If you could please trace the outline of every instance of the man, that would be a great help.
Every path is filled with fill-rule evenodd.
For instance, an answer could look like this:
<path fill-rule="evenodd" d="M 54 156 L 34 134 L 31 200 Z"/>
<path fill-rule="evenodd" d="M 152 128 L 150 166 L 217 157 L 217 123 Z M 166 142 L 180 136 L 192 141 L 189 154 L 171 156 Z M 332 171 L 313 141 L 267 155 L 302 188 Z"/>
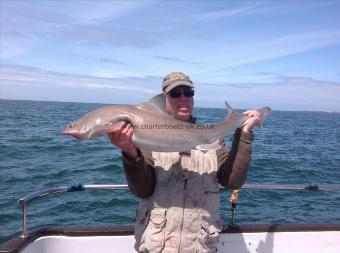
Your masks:
<path fill-rule="evenodd" d="M 242 129 L 237 129 L 234 135 L 232 147 L 229 152 L 225 149 L 223 140 L 220 141 L 221 147 L 215 150 L 203 151 L 194 149 L 183 152 L 156 152 L 145 150 L 140 150 L 130 141 L 134 131 L 130 124 L 122 122 L 120 128 L 108 134 L 110 141 L 122 150 L 124 168 L 129 187 L 134 194 L 141 199 L 136 212 L 135 223 L 135 234 L 136 242 L 135 247 L 138 252 L 216 252 L 221 223 L 219 216 L 219 184 L 231 189 L 238 189 L 244 184 L 251 157 L 251 144 L 253 137 L 251 130 L 259 121 L 259 112 L 252 110 L 244 113 L 249 117 Z M 163 90 L 166 100 L 166 109 L 168 113 L 178 120 L 195 123 L 196 119 L 192 115 L 193 107 L 194 85 L 188 76 L 180 72 L 172 72 L 163 79 Z"/>

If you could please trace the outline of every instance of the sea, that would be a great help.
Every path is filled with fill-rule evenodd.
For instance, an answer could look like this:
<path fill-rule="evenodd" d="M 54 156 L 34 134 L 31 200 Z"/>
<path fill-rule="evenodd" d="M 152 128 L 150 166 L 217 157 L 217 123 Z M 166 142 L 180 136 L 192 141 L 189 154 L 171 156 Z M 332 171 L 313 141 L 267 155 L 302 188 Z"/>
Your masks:
<path fill-rule="evenodd" d="M 106 136 L 94 140 L 80 141 L 62 134 L 62 130 L 67 124 L 88 112 L 104 105 L 91 103 L 55 102 L 4 100 L 0 101 L 0 244 L 20 234 L 22 214 L 18 199 L 36 191 L 62 186 L 67 186 L 80 183 L 87 184 L 126 184 L 121 158 L 121 152 L 109 142 Z M 297 111 L 274 111 L 262 127 L 254 129 L 255 137 L 251 164 L 248 172 L 247 183 L 266 184 L 299 184 L 303 186 L 311 184 L 340 184 L 340 113 Z M 129 190 L 92 190 L 81 192 L 61 193 L 36 199 L 29 203 L 27 221 L 29 230 L 44 226 L 98 226 L 132 224 L 138 200 Z M 236 212 L 236 224 L 254 223 L 340 223 L 340 190 L 281 190 L 241 189 Z M 225 109 L 195 108 L 194 113 L 200 123 L 210 123 L 223 120 L 226 115 Z M 220 213 L 225 222 L 229 222 L 231 218 L 229 198 L 231 190 L 221 190 L 221 204 Z M 230 147 L 232 134 L 226 137 L 226 144 Z"/>

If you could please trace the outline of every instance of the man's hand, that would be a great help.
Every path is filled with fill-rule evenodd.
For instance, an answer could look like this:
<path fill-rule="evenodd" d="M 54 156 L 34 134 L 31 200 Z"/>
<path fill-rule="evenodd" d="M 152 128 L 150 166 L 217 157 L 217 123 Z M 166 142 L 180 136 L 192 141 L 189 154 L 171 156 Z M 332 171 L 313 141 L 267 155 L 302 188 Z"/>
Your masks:
<path fill-rule="evenodd" d="M 133 128 L 130 124 L 122 121 L 120 127 L 109 133 L 107 135 L 111 142 L 113 144 L 122 150 L 126 156 L 132 159 L 136 159 L 138 156 L 137 150 L 136 146 L 132 143 Z"/>
<path fill-rule="evenodd" d="M 254 126 L 259 126 L 261 113 L 256 110 L 248 110 L 242 113 L 248 117 L 246 121 L 244 122 L 243 127 L 243 131 L 248 132 L 250 132 Z"/>

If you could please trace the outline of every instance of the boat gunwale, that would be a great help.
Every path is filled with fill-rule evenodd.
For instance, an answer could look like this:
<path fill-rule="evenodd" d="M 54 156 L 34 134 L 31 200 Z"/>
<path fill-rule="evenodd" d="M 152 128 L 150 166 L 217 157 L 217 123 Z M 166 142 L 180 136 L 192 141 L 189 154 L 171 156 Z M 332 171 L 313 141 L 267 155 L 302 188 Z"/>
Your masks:
<path fill-rule="evenodd" d="M 42 237 L 51 236 L 67 236 L 71 237 L 94 236 L 125 236 L 134 234 L 134 226 L 130 225 L 126 226 L 97 226 L 93 227 L 89 226 L 85 227 L 42 227 L 34 230 L 25 238 L 19 236 L 8 241 L 0 245 L 0 253 L 16 253 L 32 242 Z M 340 223 L 330 224 L 323 223 L 319 224 L 240 224 L 228 225 L 219 233 L 224 234 L 247 233 L 274 232 L 311 232 L 334 231 L 340 231 Z"/>

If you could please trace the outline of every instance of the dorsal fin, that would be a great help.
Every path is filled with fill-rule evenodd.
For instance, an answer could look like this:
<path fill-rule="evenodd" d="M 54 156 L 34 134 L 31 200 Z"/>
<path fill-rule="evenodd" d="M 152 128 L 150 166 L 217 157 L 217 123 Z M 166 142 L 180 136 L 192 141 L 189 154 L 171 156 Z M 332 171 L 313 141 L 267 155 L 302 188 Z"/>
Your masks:
<path fill-rule="evenodd" d="M 139 108 L 147 110 L 151 108 L 155 110 L 158 109 L 166 113 L 166 104 L 165 95 L 162 93 L 159 94 L 153 97 L 148 101 L 138 105 Z"/>

